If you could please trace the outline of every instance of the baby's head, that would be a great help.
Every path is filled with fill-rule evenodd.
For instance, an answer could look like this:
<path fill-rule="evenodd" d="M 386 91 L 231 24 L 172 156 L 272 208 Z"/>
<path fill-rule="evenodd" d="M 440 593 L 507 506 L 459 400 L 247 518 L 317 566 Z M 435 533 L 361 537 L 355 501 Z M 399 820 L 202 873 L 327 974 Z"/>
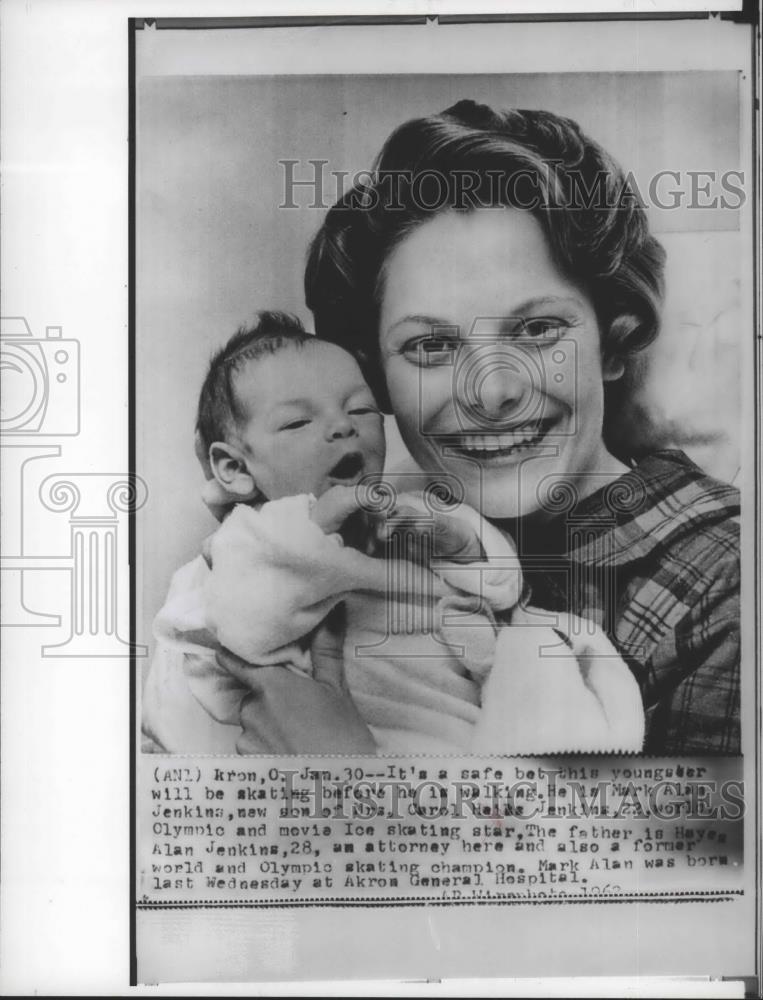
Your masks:
<path fill-rule="evenodd" d="M 333 485 L 353 485 L 365 474 L 382 472 L 385 456 L 385 441 L 382 416 L 354 358 L 345 350 L 308 334 L 297 318 L 280 312 L 261 312 L 255 327 L 240 329 L 212 359 L 200 395 L 196 428 L 215 479 L 227 493 L 245 500 L 274 500 L 285 496 L 310 493 L 319 496 Z"/>

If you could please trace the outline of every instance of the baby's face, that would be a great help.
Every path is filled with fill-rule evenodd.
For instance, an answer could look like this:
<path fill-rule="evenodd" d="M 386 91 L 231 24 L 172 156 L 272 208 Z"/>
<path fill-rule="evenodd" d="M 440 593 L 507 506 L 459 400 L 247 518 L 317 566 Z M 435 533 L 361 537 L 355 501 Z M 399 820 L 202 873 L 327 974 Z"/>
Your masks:
<path fill-rule="evenodd" d="M 355 360 L 342 348 L 320 341 L 300 346 L 291 346 L 247 364 L 236 377 L 236 393 L 249 418 L 237 433 L 246 455 L 248 470 L 260 492 L 270 501 L 291 495 L 309 493 L 319 496 L 333 485 L 355 485 L 365 474 L 382 472 L 385 458 L 385 440 L 382 416 Z"/>

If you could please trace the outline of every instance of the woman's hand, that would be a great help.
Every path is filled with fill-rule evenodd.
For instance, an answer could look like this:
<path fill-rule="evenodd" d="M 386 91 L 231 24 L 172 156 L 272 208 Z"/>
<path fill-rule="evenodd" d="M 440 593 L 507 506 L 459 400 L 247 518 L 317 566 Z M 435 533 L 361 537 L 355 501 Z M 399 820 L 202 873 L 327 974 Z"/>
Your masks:
<path fill-rule="evenodd" d="M 402 504 L 380 525 L 379 534 L 389 545 L 395 532 L 400 532 L 403 550 L 398 553 L 400 557 L 414 563 L 423 564 L 430 558 L 443 559 L 466 563 L 484 561 L 485 554 L 478 534 L 468 522 L 457 516 L 437 513 L 422 522 L 421 513 L 417 508 Z M 432 539 L 429 543 L 425 543 L 425 539 Z"/>
<path fill-rule="evenodd" d="M 589 635 L 583 620 L 571 614 L 559 615 L 559 624 L 564 629 L 579 665 L 581 679 L 587 688 L 596 697 L 606 724 L 605 749 L 611 746 L 619 752 L 627 751 L 638 752 L 642 749 L 645 735 L 645 719 L 641 692 L 634 675 L 601 630 Z"/>
<path fill-rule="evenodd" d="M 353 486 L 335 485 L 322 494 L 315 502 L 310 512 L 310 518 L 327 534 L 339 532 L 347 519 L 360 510 L 357 489 Z"/>
<path fill-rule="evenodd" d="M 313 678 L 301 675 L 282 666 L 253 668 L 225 649 L 217 654 L 220 664 L 236 676 L 244 676 L 251 691 L 242 704 L 241 713 L 242 734 L 237 742 L 239 754 L 373 754 L 377 750 L 372 734 L 360 716 L 347 687 L 343 663 L 344 607 L 339 605 L 315 632 L 311 646 Z"/>
<path fill-rule="evenodd" d="M 351 547 L 369 556 L 376 555 L 380 544 L 383 521 L 361 508 L 357 487 L 337 485 L 328 490 L 316 500 L 309 517 L 327 534 L 338 534 L 346 546 Z"/>
<path fill-rule="evenodd" d="M 446 559 L 465 563 L 484 560 L 485 556 L 478 534 L 467 521 L 453 515 L 427 512 L 425 519 L 420 509 L 404 502 L 388 513 L 372 514 L 362 508 L 357 487 L 336 485 L 319 497 L 311 511 L 310 517 L 327 534 L 341 532 L 345 542 L 369 555 L 379 554 L 381 549 L 393 546 L 392 537 L 398 532 L 403 546 L 396 553 L 398 557 L 419 564 L 424 564 L 431 558 Z"/>
<path fill-rule="evenodd" d="M 645 723 L 641 693 L 633 674 L 599 627 L 590 632 L 585 622 L 570 614 L 559 614 L 555 628 L 535 625 L 538 619 L 529 612 L 518 609 L 512 619 L 512 625 L 499 631 L 493 668 L 483 688 L 483 705 L 472 745 L 473 752 L 500 752 L 516 754 L 541 754 L 569 752 L 639 752 L 643 746 Z"/>

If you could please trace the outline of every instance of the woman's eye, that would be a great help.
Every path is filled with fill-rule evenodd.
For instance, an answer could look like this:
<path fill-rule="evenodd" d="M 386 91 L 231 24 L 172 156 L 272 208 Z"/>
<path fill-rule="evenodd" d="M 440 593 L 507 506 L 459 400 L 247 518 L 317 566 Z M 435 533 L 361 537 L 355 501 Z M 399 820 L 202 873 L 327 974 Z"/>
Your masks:
<path fill-rule="evenodd" d="M 535 319 L 524 320 L 517 333 L 517 339 L 531 340 L 534 342 L 555 343 L 565 335 L 568 325 L 565 321 L 555 318 L 539 318 Z"/>
<path fill-rule="evenodd" d="M 459 342 L 451 338 L 437 338 L 427 337 L 408 341 L 403 347 L 403 353 L 412 361 L 422 367 L 445 365 L 453 365 Z"/>

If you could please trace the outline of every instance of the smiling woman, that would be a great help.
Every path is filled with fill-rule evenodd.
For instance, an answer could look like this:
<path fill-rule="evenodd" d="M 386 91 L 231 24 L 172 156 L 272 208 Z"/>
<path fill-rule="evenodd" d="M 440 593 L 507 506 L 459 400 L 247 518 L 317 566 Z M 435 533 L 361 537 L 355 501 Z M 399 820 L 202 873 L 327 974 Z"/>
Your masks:
<path fill-rule="evenodd" d="M 643 453 L 617 426 L 630 364 L 659 332 L 665 256 L 619 166 L 572 121 L 547 111 L 495 110 L 464 99 L 444 112 L 407 122 L 389 136 L 372 173 L 333 206 L 312 245 L 304 284 L 319 334 L 354 351 L 382 406 L 393 412 L 405 443 L 421 470 L 457 476 L 470 503 L 515 539 L 535 604 L 558 613 L 570 612 L 603 627 L 638 681 L 647 718 L 646 750 L 655 753 L 706 751 L 739 752 L 739 499 L 736 490 L 705 475 L 681 451 Z"/>

